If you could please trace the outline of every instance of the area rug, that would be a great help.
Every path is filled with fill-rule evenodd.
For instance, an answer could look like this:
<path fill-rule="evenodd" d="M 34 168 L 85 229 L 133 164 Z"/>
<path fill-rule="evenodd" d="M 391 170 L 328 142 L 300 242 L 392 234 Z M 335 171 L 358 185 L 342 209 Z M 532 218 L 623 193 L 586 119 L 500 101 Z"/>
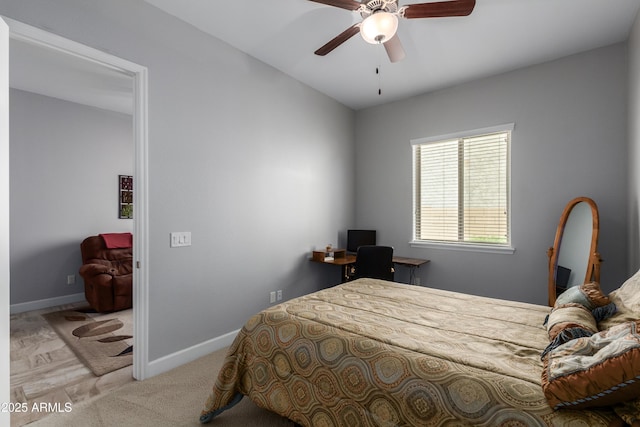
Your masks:
<path fill-rule="evenodd" d="M 95 313 L 88 307 L 42 314 L 56 332 L 86 366 L 97 376 L 101 376 L 105 374 L 133 364 L 133 322 L 132 309 L 106 314 Z"/>

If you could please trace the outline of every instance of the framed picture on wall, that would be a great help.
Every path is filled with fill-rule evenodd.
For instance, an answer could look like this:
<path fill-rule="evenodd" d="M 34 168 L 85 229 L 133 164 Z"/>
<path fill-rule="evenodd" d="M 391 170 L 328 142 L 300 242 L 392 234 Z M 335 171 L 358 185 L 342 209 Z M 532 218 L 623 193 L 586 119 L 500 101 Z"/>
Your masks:
<path fill-rule="evenodd" d="M 119 218 L 124 219 L 133 219 L 133 177 L 128 175 L 119 175 L 119 207 Z"/>

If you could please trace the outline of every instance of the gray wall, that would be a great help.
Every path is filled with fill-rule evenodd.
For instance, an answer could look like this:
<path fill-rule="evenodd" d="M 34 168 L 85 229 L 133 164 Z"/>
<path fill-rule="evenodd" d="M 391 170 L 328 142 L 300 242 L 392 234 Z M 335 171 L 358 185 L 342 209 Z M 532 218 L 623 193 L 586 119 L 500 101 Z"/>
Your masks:
<path fill-rule="evenodd" d="M 637 165 L 640 165 L 640 16 L 638 16 L 628 41 L 629 71 L 629 113 L 628 117 L 629 141 L 629 154 L 628 158 L 629 170 L 629 190 L 628 199 L 629 231 L 628 235 L 629 245 L 629 274 L 636 272 L 640 267 L 640 169 Z"/>
<path fill-rule="evenodd" d="M 269 305 L 269 291 L 282 289 L 285 299 L 311 292 L 337 279 L 337 272 L 307 261 L 314 246 L 336 241 L 338 232 L 354 221 L 353 194 L 355 185 L 352 167 L 354 160 L 354 113 L 348 108 L 272 68 L 140 1 L 8 0 L 0 3 L 0 14 L 30 24 L 148 67 L 149 73 L 149 268 L 150 272 L 149 357 L 152 361 L 238 329 L 250 315 Z M 169 249 L 169 232 L 192 231 L 192 247 Z"/>
<path fill-rule="evenodd" d="M 10 90 L 10 215 L 11 304 L 16 304 L 65 296 L 84 292 L 83 282 L 77 273 L 81 264 L 80 243 L 85 237 L 104 232 L 132 232 L 132 219 L 118 219 L 118 174 L 129 175 L 133 173 L 133 141 L 132 120 L 129 116 L 17 90 Z M 67 286 L 67 275 L 76 275 L 76 284 Z"/>
<path fill-rule="evenodd" d="M 357 225 L 378 228 L 381 242 L 394 246 L 396 254 L 431 259 L 431 264 L 418 270 L 422 284 L 459 291 L 544 304 L 547 300 L 547 248 L 552 245 L 559 218 L 566 203 L 574 197 L 585 196 L 593 198 L 599 206 L 601 236 L 599 248 L 604 259 L 601 280 L 605 291 L 617 287 L 627 276 L 627 98 L 626 45 L 619 44 L 532 67 L 476 81 L 395 103 L 360 111 L 356 115 Z M 486 127 L 504 123 L 516 123 L 512 138 L 512 242 L 517 251 L 512 255 L 416 248 L 410 247 L 412 228 L 412 155 L 409 140 Z"/>

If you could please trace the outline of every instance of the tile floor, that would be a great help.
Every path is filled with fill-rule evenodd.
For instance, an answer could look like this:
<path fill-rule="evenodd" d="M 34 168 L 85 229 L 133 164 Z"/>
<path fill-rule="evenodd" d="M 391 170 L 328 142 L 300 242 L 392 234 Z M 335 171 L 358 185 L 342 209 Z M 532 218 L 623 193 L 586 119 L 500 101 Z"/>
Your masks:
<path fill-rule="evenodd" d="M 79 402 L 110 391 L 133 380 L 131 366 L 97 377 L 87 368 L 80 361 L 58 336 L 42 316 L 43 313 L 87 305 L 84 302 L 62 306 L 10 315 L 10 366 L 11 400 L 13 404 L 26 404 L 27 412 L 11 412 L 11 427 L 23 426 L 44 417 L 57 408 L 64 410 L 67 403 L 73 411 L 73 405 Z M 41 402 L 49 405 L 40 406 Z"/>

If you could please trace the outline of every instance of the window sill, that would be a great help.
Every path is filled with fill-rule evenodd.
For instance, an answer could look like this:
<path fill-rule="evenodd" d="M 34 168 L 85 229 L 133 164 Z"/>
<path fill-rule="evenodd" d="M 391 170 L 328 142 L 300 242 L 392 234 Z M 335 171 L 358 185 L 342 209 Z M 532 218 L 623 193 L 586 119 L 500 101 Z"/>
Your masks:
<path fill-rule="evenodd" d="M 411 247 L 426 248 L 445 250 L 465 251 L 474 252 L 494 253 L 503 254 L 512 254 L 515 252 L 515 248 L 508 246 L 499 246 L 475 244 L 465 244 L 445 243 L 433 242 L 411 241 L 409 243 Z"/>

